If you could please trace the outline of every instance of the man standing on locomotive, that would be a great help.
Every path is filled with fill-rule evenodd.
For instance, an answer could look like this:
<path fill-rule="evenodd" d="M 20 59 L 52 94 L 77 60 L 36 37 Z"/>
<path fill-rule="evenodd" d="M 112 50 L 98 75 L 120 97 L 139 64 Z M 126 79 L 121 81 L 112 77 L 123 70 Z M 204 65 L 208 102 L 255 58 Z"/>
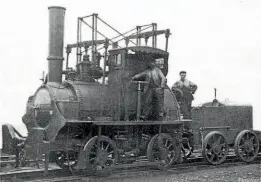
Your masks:
<path fill-rule="evenodd" d="M 156 65 L 155 60 L 151 60 L 148 64 L 148 69 L 132 77 L 133 80 L 144 80 L 148 82 L 149 83 L 146 83 L 144 87 L 145 99 L 144 105 L 142 111 L 141 119 L 150 119 L 151 117 L 152 112 L 153 108 L 156 108 L 156 112 L 158 116 L 154 116 L 153 118 L 155 119 L 162 120 L 163 119 L 164 107 L 163 109 L 164 103 L 164 90 L 166 82 L 166 79 L 164 75 L 160 69 Z"/>
<path fill-rule="evenodd" d="M 193 95 L 196 91 L 197 89 L 197 85 L 190 81 L 186 79 L 186 71 L 181 71 L 180 73 L 180 77 L 181 79 L 175 83 L 172 87 L 172 90 L 175 94 L 175 92 L 179 92 L 181 93 L 177 99 L 179 101 L 180 105 L 181 113 L 183 114 L 183 118 L 186 119 L 191 119 L 191 111 L 192 107 L 191 106 L 192 102 L 194 99 Z"/>

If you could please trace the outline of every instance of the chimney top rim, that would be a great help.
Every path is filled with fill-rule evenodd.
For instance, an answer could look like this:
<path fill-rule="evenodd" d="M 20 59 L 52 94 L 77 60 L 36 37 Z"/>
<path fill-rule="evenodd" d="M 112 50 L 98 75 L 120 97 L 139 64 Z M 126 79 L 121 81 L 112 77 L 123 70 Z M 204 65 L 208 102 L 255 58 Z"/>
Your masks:
<path fill-rule="evenodd" d="M 61 9 L 66 10 L 66 8 L 61 6 L 49 6 L 48 9 Z"/>

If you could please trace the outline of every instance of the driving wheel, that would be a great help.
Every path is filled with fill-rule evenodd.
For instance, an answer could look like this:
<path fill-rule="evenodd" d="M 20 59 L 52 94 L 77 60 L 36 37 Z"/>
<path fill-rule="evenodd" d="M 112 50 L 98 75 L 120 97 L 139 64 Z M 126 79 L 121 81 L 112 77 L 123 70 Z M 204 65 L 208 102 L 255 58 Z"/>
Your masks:
<path fill-rule="evenodd" d="M 86 151 L 86 157 L 87 167 L 88 172 L 94 173 L 95 175 L 100 176 L 105 176 L 109 174 L 113 169 L 116 163 L 118 158 L 118 154 L 116 144 L 114 141 L 109 138 L 105 136 L 95 136 L 88 141 L 83 150 Z"/>
<path fill-rule="evenodd" d="M 147 148 L 147 153 L 148 161 L 151 162 L 159 162 L 159 163 L 156 168 L 163 169 L 170 167 L 173 163 L 178 161 L 180 157 L 180 154 L 181 150 L 179 142 L 175 141 L 171 136 L 167 134 L 162 133 L 154 136 L 150 141 Z"/>

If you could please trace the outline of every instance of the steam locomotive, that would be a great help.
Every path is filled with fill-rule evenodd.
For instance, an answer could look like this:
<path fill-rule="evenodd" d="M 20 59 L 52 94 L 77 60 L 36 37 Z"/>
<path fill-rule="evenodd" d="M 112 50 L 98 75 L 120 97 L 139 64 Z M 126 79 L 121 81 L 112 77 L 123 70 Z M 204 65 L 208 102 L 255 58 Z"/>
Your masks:
<path fill-rule="evenodd" d="M 119 34 L 125 41 L 125 47 L 120 47 L 117 42 L 107 37 L 103 40 L 97 40 L 97 34 L 101 34 L 97 29 L 97 19 L 108 24 L 95 14 L 85 17 L 78 17 L 77 38 L 77 43 L 66 45 L 66 69 L 63 71 L 64 27 L 65 8 L 54 6 L 49 8 L 49 42 L 48 73 L 47 77 L 36 91 L 34 95 L 29 97 L 26 107 L 26 112 L 22 119 L 28 130 L 28 137 L 23 137 L 10 125 L 3 125 L 3 152 L 17 154 L 17 164 L 24 165 L 27 159 L 34 159 L 37 164 L 44 154 L 47 172 L 49 160 L 54 160 L 63 169 L 87 169 L 87 171 L 97 171 L 110 169 L 125 162 L 145 156 L 148 162 L 155 164 L 160 169 L 168 167 L 181 161 L 181 158 L 189 158 L 193 148 L 200 150 L 204 158 L 211 164 L 219 164 L 223 162 L 228 154 L 228 148 L 233 147 L 236 154 L 241 160 L 249 162 L 255 159 L 259 151 L 260 132 L 252 130 L 252 106 L 215 106 L 211 104 L 192 109 L 192 119 L 183 119 L 175 95 L 167 86 L 164 90 L 164 119 L 159 121 L 153 113 L 150 120 L 140 121 L 140 116 L 144 96 L 143 88 L 146 83 L 141 81 L 131 82 L 132 76 L 148 68 L 149 60 L 154 59 L 165 76 L 168 74 L 168 41 L 170 34 L 169 29 L 163 30 L 157 30 L 157 24 L 151 24 L 152 31 L 143 32 L 142 26 L 137 26 L 134 34 L 129 35 Z M 81 40 L 81 27 L 84 23 L 92 28 L 92 40 L 86 41 Z M 69 54 L 76 48 L 76 69 L 69 68 Z M 166 36 L 165 50 L 157 48 L 157 37 L 162 34 Z M 93 20 L 91 26 L 84 20 L 90 16 Z M 152 38 L 152 46 L 147 45 L 149 38 Z M 145 39 L 146 45 L 142 46 L 140 40 Z M 103 46 L 103 54 L 99 51 L 98 46 Z M 138 148 L 140 152 L 134 153 L 128 153 Z M 192 135 L 193 143 L 188 140 Z M 135 46 L 128 46 L 131 42 Z"/>

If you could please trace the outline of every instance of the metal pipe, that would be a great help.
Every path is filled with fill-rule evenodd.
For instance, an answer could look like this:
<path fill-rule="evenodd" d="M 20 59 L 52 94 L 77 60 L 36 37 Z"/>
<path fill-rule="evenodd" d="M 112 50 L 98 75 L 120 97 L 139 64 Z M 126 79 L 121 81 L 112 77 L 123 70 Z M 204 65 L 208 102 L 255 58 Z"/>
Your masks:
<path fill-rule="evenodd" d="M 141 82 L 138 82 L 138 89 L 137 90 L 138 92 L 137 97 L 138 95 L 137 102 L 137 115 L 136 113 L 137 118 L 136 118 L 138 122 L 140 120 L 141 110 Z"/>
<path fill-rule="evenodd" d="M 157 46 L 157 35 L 154 34 L 152 37 L 152 47 L 156 48 Z M 152 28 L 153 34 L 156 30 L 157 32 L 157 24 L 156 23 L 152 23 Z"/>
<path fill-rule="evenodd" d="M 168 38 L 166 38 L 166 42 L 165 49 L 166 53 L 168 50 Z"/>
<path fill-rule="evenodd" d="M 105 46 L 104 44 L 105 49 L 104 58 L 103 69 L 103 73 L 102 84 L 105 85 L 105 81 L 106 67 L 107 53 L 108 48 L 109 44 L 109 42 L 106 38 Z"/>
<path fill-rule="evenodd" d="M 79 42 L 82 42 L 82 21 L 79 21 Z M 81 46 L 77 46 L 79 47 L 79 56 L 78 54 L 79 58 L 79 62 L 81 62 L 82 56 Z M 82 20 L 81 18 L 80 20 Z"/>
<path fill-rule="evenodd" d="M 64 56 L 63 58 L 64 34 L 64 18 L 66 9 L 64 7 L 52 6 L 48 7 L 49 11 L 49 54 L 47 59 L 48 61 L 48 71 L 49 69 L 48 76 L 48 81 L 51 82 L 62 82 L 62 72 L 63 64 Z"/>
<path fill-rule="evenodd" d="M 139 26 L 137 26 L 136 29 L 136 33 L 138 36 L 139 32 Z M 137 35 L 136 41 L 136 45 L 138 45 L 139 42 L 138 37 Z"/>
<path fill-rule="evenodd" d="M 71 48 L 70 47 L 66 47 L 66 55 L 67 53 L 66 58 L 66 71 L 68 68 L 69 60 L 69 56 L 71 52 Z"/>
<path fill-rule="evenodd" d="M 97 40 L 97 20 L 98 14 L 95 14 L 95 43 Z M 96 48 L 96 43 L 95 45 L 95 50 Z"/>
<path fill-rule="evenodd" d="M 94 26 L 95 21 L 95 17 L 93 13 L 92 20 L 92 61 L 94 61 L 94 33 L 95 29 L 94 31 L 95 24 Z"/>
<path fill-rule="evenodd" d="M 153 33 L 152 40 L 152 47 L 155 47 L 155 37 L 154 33 L 155 29 L 155 23 L 152 23 L 152 29 Z"/>
<path fill-rule="evenodd" d="M 96 65 L 97 63 L 97 43 L 96 45 L 97 37 L 97 20 L 98 14 L 94 14 L 94 18 L 95 22 L 94 21 L 95 25 L 95 28 L 94 26 L 95 31 L 94 34 L 95 32 L 94 37 L 95 41 L 94 48 L 94 60 Z"/>
<path fill-rule="evenodd" d="M 157 48 L 157 35 L 155 35 L 155 48 Z M 157 31 L 157 24 L 155 24 L 155 26 L 154 30 Z"/>
<path fill-rule="evenodd" d="M 76 54 L 76 64 L 80 63 L 79 62 L 79 55 L 78 57 L 79 51 L 79 45 L 78 47 L 79 43 L 79 26 L 80 18 L 78 18 L 77 25 L 77 41 Z"/>

